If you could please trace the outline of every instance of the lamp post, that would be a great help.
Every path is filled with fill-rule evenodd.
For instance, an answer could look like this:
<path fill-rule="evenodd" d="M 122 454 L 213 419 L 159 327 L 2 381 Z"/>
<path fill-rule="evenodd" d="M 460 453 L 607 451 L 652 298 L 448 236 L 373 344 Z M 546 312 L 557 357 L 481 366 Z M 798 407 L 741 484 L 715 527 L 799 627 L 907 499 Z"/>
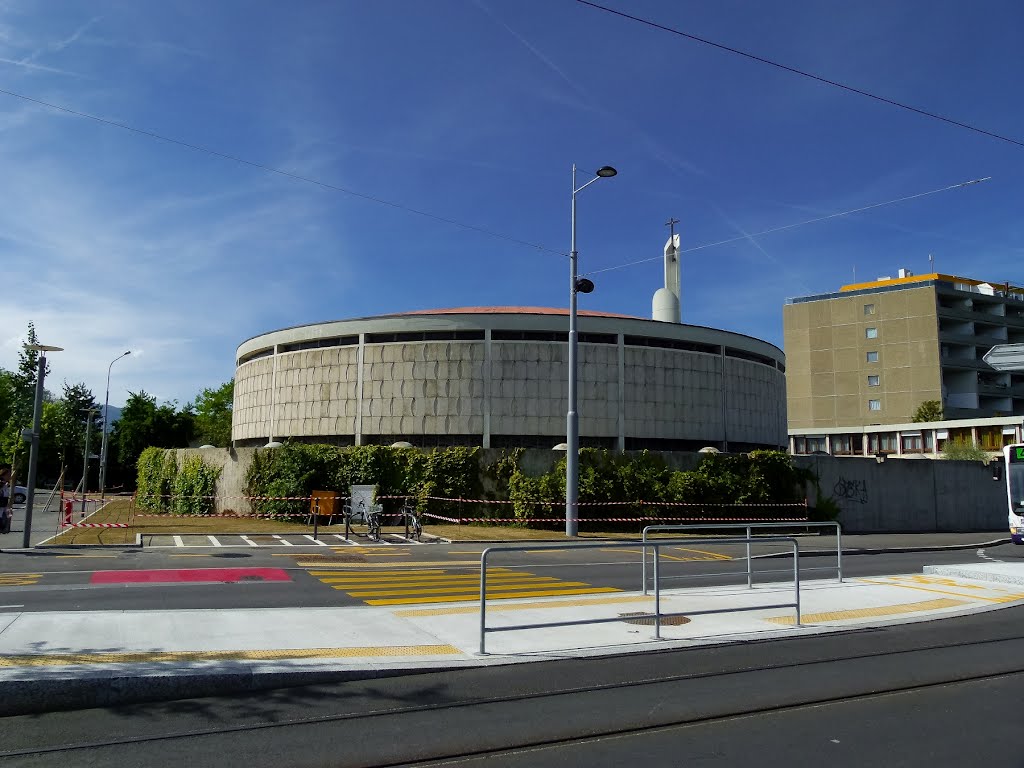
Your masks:
<path fill-rule="evenodd" d="M 567 440 L 566 493 L 566 536 L 573 537 L 578 536 L 578 482 L 579 428 L 577 406 L 577 293 L 591 293 L 594 288 L 593 281 L 578 278 L 578 255 L 576 241 L 576 194 L 599 179 L 613 177 L 618 173 L 613 167 L 605 166 L 597 170 L 595 176 L 581 186 L 576 188 L 576 167 L 574 163 L 572 171 L 571 229 L 569 326 Z"/>
<path fill-rule="evenodd" d="M 85 518 L 86 502 L 86 495 L 88 491 L 89 464 L 90 458 L 90 440 L 93 414 L 96 413 L 96 409 L 89 409 L 87 413 L 83 468 L 81 511 L 81 516 Z"/>
<path fill-rule="evenodd" d="M 49 351 L 64 351 L 61 347 L 36 344 L 26 345 L 26 349 L 39 352 L 37 363 L 37 372 L 33 416 L 33 425 L 30 432 L 26 430 L 22 432 L 22 437 L 30 442 L 30 453 L 26 493 L 25 522 L 23 537 L 23 548 L 31 547 L 30 538 L 38 460 L 41 423 L 42 402 L 43 398 L 46 363 L 45 353 Z"/>
<path fill-rule="evenodd" d="M 106 391 L 103 414 L 103 428 L 100 457 L 100 469 L 99 480 L 101 499 L 101 503 L 104 497 L 107 462 L 107 450 L 109 426 L 109 396 L 111 369 L 114 363 L 131 353 L 130 349 L 113 360 L 108 367 L 108 373 L 106 385 Z"/>

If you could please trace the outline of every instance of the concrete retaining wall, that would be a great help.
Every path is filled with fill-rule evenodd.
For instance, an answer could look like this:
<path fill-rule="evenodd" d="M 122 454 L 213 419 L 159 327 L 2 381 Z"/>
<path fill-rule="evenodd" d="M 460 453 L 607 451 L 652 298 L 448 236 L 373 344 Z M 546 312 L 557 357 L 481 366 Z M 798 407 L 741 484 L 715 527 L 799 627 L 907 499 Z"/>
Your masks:
<path fill-rule="evenodd" d="M 814 456 L 794 458 L 797 465 L 810 468 L 818 474 L 823 494 L 834 497 L 842 510 L 840 520 L 844 531 L 851 533 L 899 532 L 1008 531 L 1004 483 L 992 481 L 992 468 L 977 462 L 937 460 L 906 460 L 890 459 L 879 465 L 874 458 Z"/>

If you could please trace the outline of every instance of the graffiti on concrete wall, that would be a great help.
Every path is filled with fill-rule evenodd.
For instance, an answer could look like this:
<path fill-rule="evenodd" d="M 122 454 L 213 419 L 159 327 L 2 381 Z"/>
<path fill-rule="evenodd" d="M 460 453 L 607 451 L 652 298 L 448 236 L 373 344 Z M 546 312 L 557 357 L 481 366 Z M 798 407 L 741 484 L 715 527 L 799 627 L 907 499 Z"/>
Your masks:
<path fill-rule="evenodd" d="M 833 496 L 836 500 L 862 504 L 867 504 L 869 500 L 869 496 L 866 481 L 849 479 L 840 476 L 833 489 Z"/>

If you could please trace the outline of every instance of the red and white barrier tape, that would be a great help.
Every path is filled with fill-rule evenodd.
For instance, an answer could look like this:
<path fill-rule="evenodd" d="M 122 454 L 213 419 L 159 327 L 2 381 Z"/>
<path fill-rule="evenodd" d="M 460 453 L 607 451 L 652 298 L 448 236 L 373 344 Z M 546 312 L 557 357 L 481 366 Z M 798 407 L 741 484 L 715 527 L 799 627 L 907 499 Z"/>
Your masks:
<path fill-rule="evenodd" d="M 582 501 L 576 502 L 576 506 L 652 506 L 656 507 L 733 508 L 749 508 L 753 507 L 764 508 L 772 507 L 803 508 L 807 506 L 807 502 L 775 503 L 761 502 L 739 503 L 716 503 L 647 501 L 637 500 L 635 501 Z M 500 500 L 453 498 L 426 496 L 430 500 L 449 502 L 484 504 L 529 504 L 547 506 L 565 506 L 565 500 L 546 501 L 534 500 Z"/>
<path fill-rule="evenodd" d="M 124 523 L 63 523 L 61 527 L 88 528 L 128 528 L 130 524 Z"/>
<path fill-rule="evenodd" d="M 675 522 L 686 521 L 743 523 L 748 521 L 752 523 L 761 522 L 790 522 L 797 523 L 808 522 L 807 518 L 771 517 L 748 518 L 738 517 L 667 517 L 656 516 L 652 517 L 616 518 L 569 518 L 581 523 L 596 522 L 623 522 L 627 523 L 648 522 Z M 547 523 L 564 522 L 566 517 L 548 518 L 455 518 L 444 517 L 430 513 L 424 513 L 424 517 L 436 519 L 458 524 L 482 522 L 507 523 L 505 522 L 528 523 L 542 522 Z"/>
<path fill-rule="evenodd" d="M 636 500 L 632 501 L 577 501 L 576 506 L 633 506 L 715 508 L 805 508 L 808 502 L 773 503 L 771 502 L 727 503 L 676 502 Z M 504 505 L 513 504 L 528 504 L 544 506 L 564 506 L 565 501 L 475 499 L 426 496 L 427 500 L 443 502 Z M 211 495 L 197 496 L 175 495 L 161 495 L 154 498 L 171 499 L 217 499 L 224 501 L 235 499 L 251 501 L 313 501 L 314 497 L 309 496 L 281 497 L 257 496 L 221 496 Z M 378 500 L 416 499 L 420 497 L 409 495 L 381 495 L 374 497 Z M 316 497 L 322 500 L 333 500 L 338 501 L 349 500 L 350 496 L 334 496 L 332 497 Z"/>

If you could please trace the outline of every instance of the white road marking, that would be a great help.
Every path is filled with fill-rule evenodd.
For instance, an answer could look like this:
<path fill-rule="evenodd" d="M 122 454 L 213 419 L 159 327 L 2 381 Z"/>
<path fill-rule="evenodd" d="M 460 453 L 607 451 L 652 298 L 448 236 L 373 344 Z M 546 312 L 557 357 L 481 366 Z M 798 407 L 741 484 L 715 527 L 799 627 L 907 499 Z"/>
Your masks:
<path fill-rule="evenodd" d="M 183 547 L 185 546 L 181 536 L 179 535 L 173 535 L 173 539 L 176 547 Z"/>
<path fill-rule="evenodd" d="M 976 554 L 980 558 L 987 560 L 991 562 L 1002 563 L 1007 561 L 991 557 L 987 554 L 986 550 L 982 548 L 983 549 L 978 549 Z"/>
<path fill-rule="evenodd" d="M 307 539 L 320 546 L 328 546 L 324 542 L 314 538 L 313 536 L 306 534 L 302 535 Z"/>
<path fill-rule="evenodd" d="M 272 537 L 279 540 L 282 545 L 289 546 L 295 546 L 291 542 L 285 539 L 281 535 L 273 534 Z"/>
<path fill-rule="evenodd" d="M 207 539 L 211 542 L 212 546 L 217 547 L 222 547 L 223 545 L 215 536 L 211 535 L 207 535 Z"/>
<path fill-rule="evenodd" d="M 240 538 L 248 544 L 253 547 L 259 547 L 260 545 L 250 539 L 245 535 L 240 535 Z"/>

